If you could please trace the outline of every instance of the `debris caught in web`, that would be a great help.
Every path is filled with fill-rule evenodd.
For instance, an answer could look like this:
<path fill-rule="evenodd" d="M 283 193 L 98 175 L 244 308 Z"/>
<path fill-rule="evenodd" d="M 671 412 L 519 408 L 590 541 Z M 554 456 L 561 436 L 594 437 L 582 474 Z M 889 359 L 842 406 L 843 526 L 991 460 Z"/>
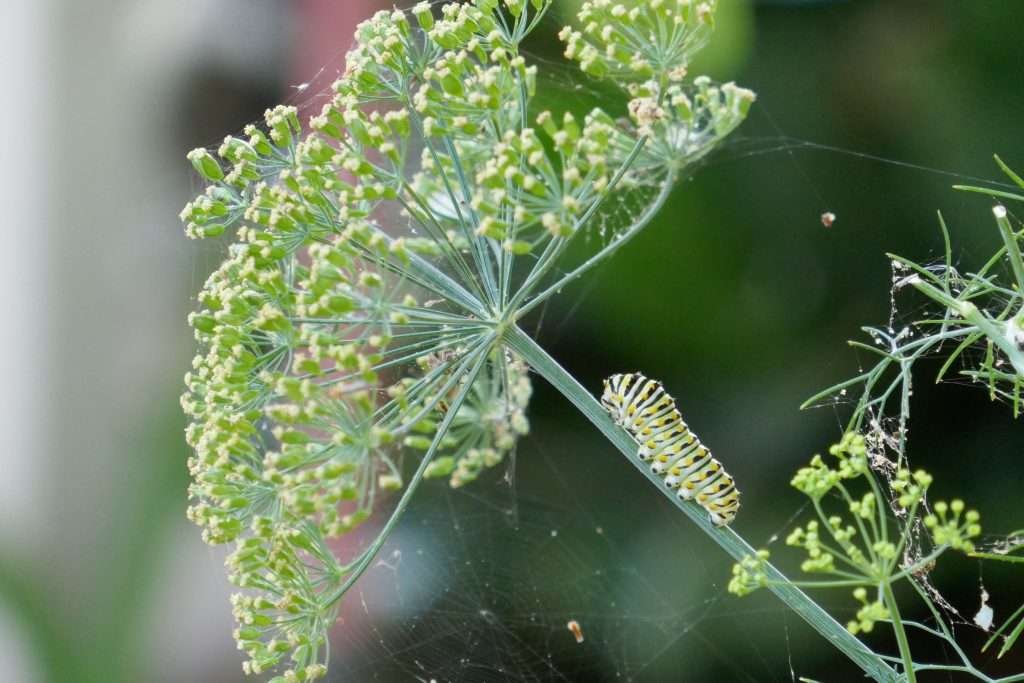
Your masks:
<path fill-rule="evenodd" d="M 988 605 L 989 595 L 986 590 L 982 586 L 980 597 L 981 603 L 979 608 L 973 619 L 974 623 L 984 631 L 989 631 L 992 625 L 994 617 L 994 610 Z"/>

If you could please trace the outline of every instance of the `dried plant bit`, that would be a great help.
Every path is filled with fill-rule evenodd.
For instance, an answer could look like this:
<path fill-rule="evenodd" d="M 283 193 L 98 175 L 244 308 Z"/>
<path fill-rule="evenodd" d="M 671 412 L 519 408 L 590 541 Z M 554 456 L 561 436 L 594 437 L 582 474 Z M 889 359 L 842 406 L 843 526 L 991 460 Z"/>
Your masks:
<path fill-rule="evenodd" d="M 984 631 L 989 632 L 992 626 L 994 618 L 994 611 L 988 603 L 990 596 L 986 590 L 982 587 L 980 595 L 980 606 L 973 618 L 974 624 Z"/>
<path fill-rule="evenodd" d="M 577 644 L 580 644 L 584 642 L 584 635 L 581 627 L 578 621 L 574 620 L 570 620 L 567 624 L 567 628 L 573 635 Z"/>
<path fill-rule="evenodd" d="M 678 488 L 678 497 L 688 500 L 694 500 L 706 510 L 713 525 L 724 526 L 732 522 L 740 506 L 739 493 L 732 478 L 683 421 L 672 397 L 665 392 L 659 381 L 649 379 L 638 373 L 616 374 L 605 380 L 601 403 L 616 422 L 630 433 L 639 445 L 638 458 L 651 462 L 651 471 L 664 476 L 664 483 L 671 488 Z"/>

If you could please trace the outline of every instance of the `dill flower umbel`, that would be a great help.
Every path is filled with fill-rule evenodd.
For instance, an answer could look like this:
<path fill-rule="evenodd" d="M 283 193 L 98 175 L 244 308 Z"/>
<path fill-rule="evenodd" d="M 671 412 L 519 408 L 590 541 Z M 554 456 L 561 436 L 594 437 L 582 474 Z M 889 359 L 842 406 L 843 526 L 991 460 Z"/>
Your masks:
<path fill-rule="evenodd" d="M 586 3 L 579 17 L 587 26 L 607 11 L 621 28 L 670 28 L 670 42 L 643 44 L 643 64 L 618 49 L 605 49 L 600 59 L 608 76 L 631 72 L 629 121 L 599 109 L 582 118 L 533 109 L 537 70 L 520 55 L 519 44 L 541 21 L 550 0 L 477 0 L 381 13 L 357 27 L 355 45 L 326 105 L 304 125 L 295 107 L 278 106 L 240 137 L 228 136 L 215 152 L 198 148 L 187 156 L 209 187 L 180 214 L 189 238 L 229 238 L 225 259 L 204 284 L 190 322 L 199 346 L 181 402 L 189 421 L 190 516 L 208 542 L 237 544 L 227 563 L 231 580 L 242 590 L 233 600 L 239 647 L 248 654 L 247 673 L 277 672 L 274 681 L 313 680 L 327 673 L 327 633 L 341 598 L 374 558 L 423 478 L 446 478 L 452 487 L 466 485 L 510 454 L 529 427 L 525 414 L 531 391 L 527 365 L 504 344 L 517 320 L 646 225 L 686 166 L 703 156 L 743 120 L 754 94 L 733 85 L 684 80 L 687 60 L 710 29 L 713 3 L 652 2 L 647 10 L 624 13 L 607 2 Z M 363 523 L 393 489 L 404 493 L 378 537 L 352 558 L 337 559 L 328 542 Z M 554 277 L 574 236 L 612 225 L 612 241 L 598 255 L 561 277 Z M 614 223 L 609 196 L 637 191 L 642 210 Z M 621 46 L 623 33 L 592 36 L 608 46 Z M 567 55 L 587 51 L 570 30 Z M 402 466 L 406 459 L 417 464 L 411 477 Z"/>

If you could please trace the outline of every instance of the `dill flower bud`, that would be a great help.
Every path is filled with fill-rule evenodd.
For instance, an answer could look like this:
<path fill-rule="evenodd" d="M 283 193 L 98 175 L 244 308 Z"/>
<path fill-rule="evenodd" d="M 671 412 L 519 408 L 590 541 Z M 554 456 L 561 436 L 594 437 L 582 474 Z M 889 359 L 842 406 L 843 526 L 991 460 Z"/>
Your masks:
<path fill-rule="evenodd" d="M 933 505 L 934 514 L 926 515 L 923 521 L 931 536 L 934 543 L 939 546 L 947 545 L 954 549 L 967 553 L 974 552 L 974 545 L 971 539 L 975 538 L 981 534 L 981 527 L 979 523 L 980 516 L 976 510 L 966 510 L 963 500 L 955 499 L 950 504 L 940 500 Z"/>
<path fill-rule="evenodd" d="M 207 180 L 213 182 L 221 180 L 224 176 L 223 170 L 219 164 L 207 150 L 202 148 L 198 148 L 188 153 L 187 157 L 192 163 L 194 168 Z"/>
<path fill-rule="evenodd" d="M 854 635 L 861 633 L 870 633 L 878 621 L 884 621 L 890 619 L 890 613 L 881 600 L 867 601 L 867 590 L 861 587 L 854 590 L 853 597 L 863 605 L 858 611 L 855 619 L 848 622 L 847 629 Z"/>
<path fill-rule="evenodd" d="M 608 0 L 589 0 L 583 3 L 577 16 L 584 30 L 564 29 L 559 37 L 566 44 L 565 57 L 579 62 L 582 70 L 593 76 L 623 82 L 664 76 L 678 81 L 692 56 L 704 46 L 712 30 L 716 1 L 696 2 L 689 0 L 655 0 L 634 6 Z M 642 35 L 649 40 L 636 40 Z"/>
<path fill-rule="evenodd" d="M 770 551 L 762 549 L 757 551 L 756 555 L 747 555 L 732 566 L 732 576 L 728 585 L 728 592 L 741 598 L 760 588 L 767 586 L 768 581 L 766 570 L 767 561 L 770 557 Z"/>
<path fill-rule="evenodd" d="M 820 455 L 815 455 L 808 466 L 799 469 L 791 481 L 791 485 L 799 491 L 815 500 L 819 500 L 827 494 L 842 478 L 839 472 L 828 467 L 824 462 Z"/>
<path fill-rule="evenodd" d="M 916 505 L 923 500 L 926 492 L 932 481 L 931 475 L 921 469 L 912 474 L 909 470 L 901 468 L 897 472 L 889 486 L 897 496 L 897 502 L 900 507 L 906 509 Z"/>

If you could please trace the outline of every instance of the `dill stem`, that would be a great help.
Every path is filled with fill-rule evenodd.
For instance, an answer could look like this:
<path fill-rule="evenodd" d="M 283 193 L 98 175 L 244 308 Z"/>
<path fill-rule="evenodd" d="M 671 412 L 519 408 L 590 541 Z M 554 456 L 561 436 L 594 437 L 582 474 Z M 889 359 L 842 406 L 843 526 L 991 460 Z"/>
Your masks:
<path fill-rule="evenodd" d="M 904 669 L 906 683 L 916 683 L 916 677 L 908 640 L 901 618 L 897 602 L 892 587 L 891 582 L 887 580 L 882 587 L 885 602 L 890 615 Z"/>
<path fill-rule="evenodd" d="M 637 446 L 632 437 L 616 424 L 596 399 L 585 388 L 539 345 L 518 327 L 512 326 L 504 332 L 504 342 L 570 401 L 669 500 L 707 535 L 737 561 L 748 555 L 754 554 L 755 550 L 730 527 L 719 527 L 712 524 L 705 512 L 692 502 L 683 501 L 664 485 L 660 478 L 636 456 Z M 889 683 L 899 679 L 895 671 L 771 564 L 765 563 L 769 589 L 813 628 L 843 653 L 875 681 Z"/>

